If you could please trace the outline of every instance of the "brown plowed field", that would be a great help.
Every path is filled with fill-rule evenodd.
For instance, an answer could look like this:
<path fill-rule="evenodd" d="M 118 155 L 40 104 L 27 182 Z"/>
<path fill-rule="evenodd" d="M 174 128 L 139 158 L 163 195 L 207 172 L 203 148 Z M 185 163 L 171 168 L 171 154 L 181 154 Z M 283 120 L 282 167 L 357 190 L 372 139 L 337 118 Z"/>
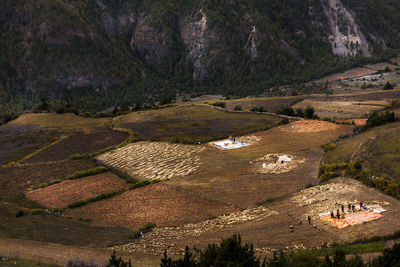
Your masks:
<path fill-rule="evenodd" d="M 208 199 L 195 194 L 185 192 L 163 184 L 154 184 L 129 191 L 117 196 L 99 201 L 74 209 L 67 211 L 64 215 L 75 217 L 94 220 L 96 222 L 104 223 L 110 225 L 129 225 L 133 227 L 139 227 L 148 222 L 152 222 L 159 226 L 178 226 L 187 223 L 199 222 L 208 219 L 227 213 L 235 212 L 241 210 L 237 207 L 221 203 L 217 201 Z"/>
<path fill-rule="evenodd" d="M 108 131 L 103 130 L 88 134 L 77 134 L 64 139 L 57 143 L 43 150 L 24 161 L 25 163 L 42 162 L 49 161 L 62 160 L 68 158 L 70 155 L 77 154 L 89 153 L 98 151 L 103 148 L 118 144 L 122 142 L 127 138 L 127 134 L 119 131 Z"/>
<path fill-rule="evenodd" d="M 92 176 L 74 180 L 69 180 L 43 188 L 26 193 L 27 198 L 37 202 L 42 205 L 49 208 L 65 208 L 69 205 L 77 201 L 84 200 L 88 200 L 102 194 L 128 189 L 129 187 L 125 182 L 111 173 L 108 172 Z"/>

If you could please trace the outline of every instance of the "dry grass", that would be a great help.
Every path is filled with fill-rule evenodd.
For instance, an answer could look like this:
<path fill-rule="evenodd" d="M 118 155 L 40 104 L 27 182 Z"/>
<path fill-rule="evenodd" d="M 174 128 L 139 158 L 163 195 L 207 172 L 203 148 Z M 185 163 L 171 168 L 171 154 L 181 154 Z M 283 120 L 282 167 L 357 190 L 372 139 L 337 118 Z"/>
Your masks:
<path fill-rule="evenodd" d="M 362 102 L 346 101 L 326 101 L 308 100 L 308 99 L 293 105 L 293 109 L 300 108 L 304 109 L 308 107 L 313 107 L 315 111 L 316 115 L 322 118 L 342 118 L 344 119 L 361 117 L 373 111 L 380 110 L 389 105 L 389 103 L 385 101 L 366 101 Z"/>
<path fill-rule="evenodd" d="M 86 132 L 90 132 L 93 127 L 103 127 L 111 124 L 111 118 L 86 118 L 76 115 L 72 113 L 59 114 L 53 113 L 28 113 L 20 116 L 15 120 L 12 121 L 8 124 L 13 125 L 37 125 L 40 127 L 53 129 L 72 130 L 82 130 Z"/>
<path fill-rule="evenodd" d="M 228 136 L 237 136 L 242 135 L 259 130 L 266 127 L 271 127 L 279 123 L 282 119 L 275 116 L 264 114 L 249 114 L 228 112 L 219 110 L 211 106 L 200 106 L 180 106 L 172 107 L 156 110 L 141 111 L 118 117 L 114 121 L 116 127 L 127 128 L 139 133 L 140 138 L 153 141 L 175 141 L 187 143 L 207 142 L 214 140 L 226 138 Z"/>
<path fill-rule="evenodd" d="M 102 194 L 128 189 L 130 187 L 125 182 L 112 174 L 108 172 L 80 179 L 64 181 L 60 183 L 26 193 L 27 198 L 37 202 L 43 206 L 50 208 L 57 208 L 62 209 L 75 202 L 82 200 L 88 200 Z"/>
<path fill-rule="evenodd" d="M 163 184 L 154 184 L 129 191 L 117 196 L 92 203 L 66 212 L 66 216 L 71 216 L 81 218 L 89 219 L 109 225 L 129 225 L 133 227 L 139 227 L 148 222 L 152 222 L 159 226 L 176 226 L 191 223 L 198 222 L 227 213 L 241 210 L 234 206 L 223 204 L 217 201 L 208 199 L 194 194 L 185 192 Z"/>

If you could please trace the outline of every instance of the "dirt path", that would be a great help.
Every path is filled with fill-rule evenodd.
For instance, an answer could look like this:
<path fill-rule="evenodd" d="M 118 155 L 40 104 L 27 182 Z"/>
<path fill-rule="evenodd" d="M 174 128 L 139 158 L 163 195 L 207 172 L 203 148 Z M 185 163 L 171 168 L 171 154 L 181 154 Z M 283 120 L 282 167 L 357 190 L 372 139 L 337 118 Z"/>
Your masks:
<path fill-rule="evenodd" d="M 65 266 L 69 260 L 78 261 L 90 262 L 101 265 L 107 262 L 113 250 L 106 248 L 92 248 L 67 246 L 49 243 L 39 242 L 15 239 L 0 239 L 0 254 L 10 257 L 16 257 L 36 260 L 44 263 L 57 264 L 61 266 Z M 160 261 L 160 257 L 148 255 L 141 253 L 130 253 L 117 251 L 117 256 L 122 256 L 123 259 L 131 259 L 134 266 L 158 266 Z"/>

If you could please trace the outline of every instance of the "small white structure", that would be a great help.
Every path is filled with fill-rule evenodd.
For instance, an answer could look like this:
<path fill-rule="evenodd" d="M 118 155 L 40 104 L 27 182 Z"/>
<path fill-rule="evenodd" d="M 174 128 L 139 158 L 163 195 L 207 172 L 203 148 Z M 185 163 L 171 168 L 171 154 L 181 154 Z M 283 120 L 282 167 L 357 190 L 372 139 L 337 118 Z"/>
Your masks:
<path fill-rule="evenodd" d="M 215 146 L 221 149 L 235 149 L 243 147 L 248 146 L 248 144 L 244 142 L 241 142 L 236 140 L 234 141 L 229 139 L 225 139 L 227 140 L 224 140 L 212 143 Z"/>

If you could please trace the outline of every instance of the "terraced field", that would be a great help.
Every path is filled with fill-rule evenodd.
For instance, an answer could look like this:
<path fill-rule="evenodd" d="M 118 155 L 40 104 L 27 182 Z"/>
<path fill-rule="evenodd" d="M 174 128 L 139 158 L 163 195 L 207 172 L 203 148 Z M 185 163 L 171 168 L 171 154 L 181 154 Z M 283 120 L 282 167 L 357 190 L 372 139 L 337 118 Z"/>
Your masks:
<path fill-rule="evenodd" d="M 184 176 L 196 171 L 201 164 L 199 155 L 205 148 L 201 146 L 174 144 L 163 142 L 139 142 L 124 147 L 98 156 L 97 159 L 106 164 L 123 170 L 135 177 L 141 179 L 146 179 L 150 180 L 157 179 L 169 179 L 176 176 Z"/>
<path fill-rule="evenodd" d="M 294 109 L 299 108 L 304 109 L 308 107 L 313 107 L 315 111 L 316 115 L 322 118 L 337 118 L 341 119 L 358 118 L 366 115 L 374 111 L 378 111 L 390 105 L 390 103 L 385 101 L 365 101 L 361 102 L 347 101 L 325 101 L 309 100 L 305 100 L 298 103 L 293 106 Z"/>
<path fill-rule="evenodd" d="M 73 135 L 63 139 L 47 148 L 42 150 L 23 161 L 24 163 L 41 162 L 60 160 L 68 159 L 68 157 L 75 154 L 79 154 L 90 153 L 98 151 L 103 148 L 111 146 L 116 145 L 123 142 L 127 138 L 128 134 L 118 131 L 112 131 L 104 129 L 97 129 L 90 133 L 82 133 Z"/>
<path fill-rule="evenodd" d="M 132 190 L 111 198 L 91 203 L 81 207 L 67 211 L 64 215 L 78 218 L 91 219 L 97 222 L 109 225 L 128 225 L 134 227 L 140 227 L 149 222 L 153 222 L 158 226 L 175 226 L 202 221 L 208 219 L 224 214 L 241 210 L 237 207 L 206 198 L 196 194 L 186 192 L 176 188 L 162 184 L 154 184 L 148 186 Z"/>
<path fill-rule="evenodd" d="M 229 136 L 237 136 L 242 135 L 279 124 L 282 118 L 265 114 L 253 114 L 235 113 L 218 110 L 211 106 L 187 105 L 171 107 L 161 109 L 136 112 L 116 118 L 113 122 L 114 126 L 120 128 L 126 128 L 139 133 L 139 137 L 146 140 L 157 141 L 176 141 L 195 144 L 199 142 L 206 142 L 225 138 Z"/>
<path fill-rule="evenodd" d="M 69 180 L 53 185 L 26 193 L 26 197 L 31 200 L 35 201 L 45 207 L 62 209 L 67 207 L 72 203 L 83 200 L 88 200 L 103 194 L 127 189 L 130 187 L 123 180 L 108 172 L 75 180 Z"/>

